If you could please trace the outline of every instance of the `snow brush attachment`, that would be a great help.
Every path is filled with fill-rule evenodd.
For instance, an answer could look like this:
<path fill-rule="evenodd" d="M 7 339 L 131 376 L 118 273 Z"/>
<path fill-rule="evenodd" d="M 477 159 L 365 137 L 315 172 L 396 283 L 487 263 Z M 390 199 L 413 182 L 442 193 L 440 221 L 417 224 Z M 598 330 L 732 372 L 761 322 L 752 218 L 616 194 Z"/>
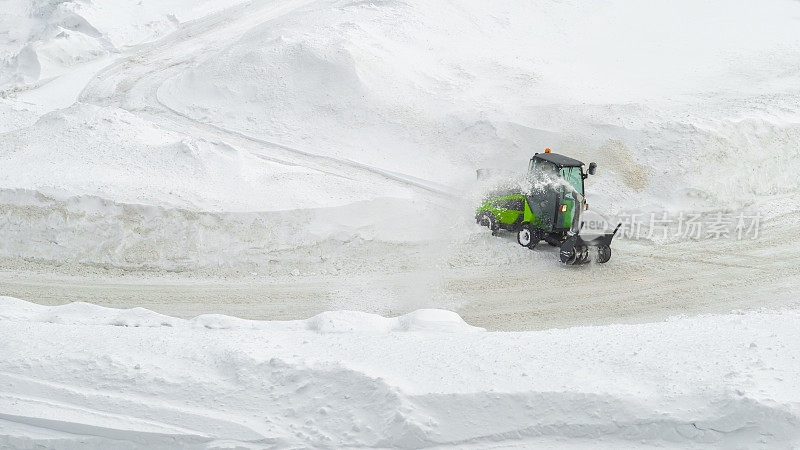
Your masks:
<path fill-rule="evenodd" d="M 611 252 L 610 245 L 614 236 L 622 224 L 620 222 L 613 232 L 604 234 L 593 238 L 589 240 L 585 240 L 578 234 L 571 236 L 561 245 L 559 254 L 561 262 L 567 265 L 574 265 L 585 264 L 589 262 L 593 259 L 599 263 L 604 263 L 611 259 Z"/>

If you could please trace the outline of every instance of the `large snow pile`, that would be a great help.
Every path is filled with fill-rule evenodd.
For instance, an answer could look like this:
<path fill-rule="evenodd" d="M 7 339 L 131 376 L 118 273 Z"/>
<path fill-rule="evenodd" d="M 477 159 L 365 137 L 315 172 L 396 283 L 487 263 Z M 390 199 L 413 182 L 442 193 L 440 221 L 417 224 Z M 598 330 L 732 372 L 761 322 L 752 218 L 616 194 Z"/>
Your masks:
<path fill-rule="evenodd" d="M 221 316 L 201 316 L 191 320 L 177 319 L 142 309 L 116 310 L 80 303 L 48 308 L 3 296 L 0 300 L 0 438 L 0 446 L 70 448 L 78 444 L 93 448 L 123 448 L 139 446 L 256 447 L 419 447 L 454 444 L 463 447 L 586 446 L 616 448 L 651 446 L 710 447 L 771 447 L 800 445 L 800 314 L 793 312 L 760 312 L 676 319 L 652 324 L 591 327 L 520 333 L 477 332 L 452 312 L 428 309 L 392 319 L 362 313 L 336 312 L 294 322 L 256 322 Z"/>
<path fill-rule="evenodd" d="M 632 1 L 586 2 L 384 1 L 380 2 L 291 0 L 243 3 L 204 1 L 53 2 L 12 0 L 0 17 L 0 58 L 3 63 L 0 114 L 0 187 L 8 213 L 0 229 L 27 228 L 36 237 L 0 256 L 59 263 L 70 248 L 92 245 L 79 263 L 134 267 L 104 240 L 82 241 L 72 225 L 43 227 L 39 216 L 56 216 L 71 203 L 111 202 L 133 212 L 114 217 L 118 230 L 142 219 L 139 205 L 154 206 L 165 216 L 197 212 L 254 212 L 332 208 L 321 216 L 350 217 L 321 233 L 298 214 L 286 242 L 338 242 L 359 236 L 362 228 L 383 229 L 384 212 L 356 206 L 385 198 L 398 207 L 392 223 L 411 221 L 414 231 L 428 223 L 453 225 L 438 234 L 375 232 L 373 241 L 468 240 L 474 204 L 469 195 L 477 167 L 522 170 L 531 154 L 546 147 L 601 165 L 588 190 L 595 209 L 611 215 L 626 209 L 760 210 L 771 218 L 797 206 L 800 76 L 800 39 L 795 29 L 800 3 L 787 1 L 644 4 Z M 19 213 L 31 192 L 46 196 L 54 202 L 31 215 Z M 186 260 L 154 265 L 175 270 L 209 267 L 206 258 Z M 169 227 L 139 228 L 139 238 L 155 241 L 172 238 L 159 232 Z M 178 254 L 192 253 L 195 239 L 183 234 Z M 244 253 L 231 251 L 223 266 L 250 259 Z M 283 222 L 267 223 L 268 234 L 284 234 Z M 240 240 L 232 248 L 250 248 Z M 262 267 L 277 255 L 255 263 Z"/>
<path fill-rule="evenodd" d="M 175 30 L 181 23 L 198 18 L 236 3 L 209 0 L 192 2 L 190 8 L 181 0 L 154 1 L 130 0 L 112 2 L 59 0 L 5 0 L 0 18 L 0 80 L 0 91 L 49 80 L 66 72 L 78 65 L 121 52 L 139 44 L 159 38 Z"/>
<path fill-rule="evenodd" d="M 299 148 L 449 184 L 473 177 L 475 168 L 496 165 L 520 170 L 534 151 L 551 147 L 583 159 L 595 159 L 616 176 L 602 178 L 604 202 L 627 202 L 624 207 L 679 201 L 696 189 L 707 195 L 714 206 L 740 207 L 758 197 L 794 189 L 791 179 L 800 167 L 793 155 L 800 135 L 798 108 L 800 43 L 795 18 L 800 12 L 797 2 L 771 2 L 768 6 L 746 2 L 684 2 L 654 5 L 637 2 L 539 2 L 532 4 L 509 1 L 410 2 L 392 1 L 376 3 L 346 2 L 313 5 L 257 27 L 218 54 L 164 82 L 157 97 L 169 107 L 196 120 Z M 686 188 L 675 193 L 675 184 Z"/>
<path fill-rule="evenodd" d="M 332 177 L 317 170 L 277 163 L 247 151 L 242 151 L 224 141 L 212 141 L 167 130 L 119 108 L 102 108 L 81 104 L 68 109 L 50 113 L 40 118 L 34 131 L 27 128 L 6 133 L 3 138 L 11 153 L 3 165 L 3 179 L 5 186 L 38 191 L 61 197 L 92 195 L 128 204 L 143 204 L 164 207 L 198 209 L 206 211 L 272 211 L 294 209 L 300 204 L 310 208 L 341 206 L 348 203 L 342 198 L 369 200 L 386 196 L 409 197 L 405 189 L 383 189 L 343 177 Z M 58 138 L 65 135 L 72 137 L 64 142 L 58 142 Z"/>

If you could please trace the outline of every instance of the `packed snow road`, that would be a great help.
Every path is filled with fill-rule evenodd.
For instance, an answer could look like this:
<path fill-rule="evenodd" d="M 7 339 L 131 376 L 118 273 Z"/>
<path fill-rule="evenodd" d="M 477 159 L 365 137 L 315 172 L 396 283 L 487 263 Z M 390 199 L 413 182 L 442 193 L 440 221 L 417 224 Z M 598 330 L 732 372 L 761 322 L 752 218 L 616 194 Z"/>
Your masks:
<path fill-rule="evenodd" d="M 457 311 L 468 323 L 492 330 L 526 330 L 621 322 L 646 322 L 682 314 L 723 313 L 731 310 L 792 307 L 800 307 L 800 268 L 793 262 L 798 248 L 779 247 L 793 232 L 765 225 L 766 236 L 756 240 L 739 242 L 701 241 L 659 246 L 621 239 L 615 243 L 613 259 L 608 264 L 569 268 L 560 264 L 556 249 L 543 245 L 533 251 L 518 246 L 511 236 L 490 237 L 488 231 L 474 235 L 472 242 L 432 251 L 433 246 L 379 245 L 373 243 L 341 244 L 342 249 L 320 248 L 293 254 L 276 273 L 216 272 L 146 272 L 67 266 L 57 267 L 5 261 L 0 276 L 4 294 L 44 304 L 84 301 L 115 307 L 141 306 L 165 314 L 188 318 L 201 314 L 219 313 L 252 319 L 301 319 L 327 310 L 356 310 L 388 315 L 403 314 L 426 306 Z M 341 260 L 323 261 L 318 255 L 341 253 Z"/>
<path fill-rule="evenodd" d="M 44 18 L 41 33 L 30 32 L 28 49 L 1 40 L 13 58 L 2 78 L 0 154 L 0 293 L 47 304 L 86 300 L 110 306 L 142 306 L 183 318 L 210 311 L 261 319 L 305 318 L 328 309 L 350 309 L 395 315 L 426 306 L 457 310 L 469 323 L 495 330 L 519 330 L 620 321 L 644 321 L 679 314 L 797 305 L 798 187 L 800 128 L 796 3 L 776 3 L 765 9 L 748 3 L 695 5 L 655 6 L 622 1 L 599 4 L 564 2 L 531 6 L 510 2 L 347 2 L 259 0 L 232 5 L 214 2 L 161 5 L 109 16 L 99 5 L 65 6 Z M 544 245 L 532 252 L 518 246 L 512 236 L 492 237 L 471 223 L 478 196 L 472 184 L 476 168 L 495 167 L 523 171 L 531 154 L 548 147 L 600 166 L 599 174 L 586 183 L 592 210 L 613 215 L 628 209 L 735 213 L 747 208 L 764 214 L 758 240 L 704 239 L 663 243 L 615 239 L 609 264 L 570 268 L 559 265 L 556 251 Z"/>

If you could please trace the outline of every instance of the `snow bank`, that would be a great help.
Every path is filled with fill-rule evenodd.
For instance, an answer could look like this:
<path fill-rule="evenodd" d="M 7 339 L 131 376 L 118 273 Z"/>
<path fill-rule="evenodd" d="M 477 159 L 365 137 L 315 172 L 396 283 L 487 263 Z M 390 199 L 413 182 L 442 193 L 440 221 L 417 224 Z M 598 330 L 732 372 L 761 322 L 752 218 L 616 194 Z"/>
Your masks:
<path fill-rule="evenodd" d="M 340 206 L 360 200 L 368 200 L 383 196 L 408 197 L 407 191 L 401 188 L 383 190 L 381 186 L 366 186 L 353 180 L 301 166 L 276 162 L 259 154 L 232 146 L 223 141 L 212 141 L 166 130 L 122 109 L 79 104 L 73 107 L 45 115 L 33 126 L 2 135 L 4 145 L 0 155 L 4 159 L 0 177 L 0 188 L 37 190 L 46 194 L 57 193 L 98 196 L 113 201 L 216 211 L 269 211 Z M 61 141 L 60 136 L 70 137 Z"/>
<path fill-rule="evenodd" d="M 800 52 L 794 17 L 800 13 L 800 2 L 778 2 L 757 6 L 745 1 L 648 5 L 622 0 L 588 4 L 572 1 L 526 5 L 511 1 L 274 2 L 229 8 L 221 2 L 115 2 L 114 6 L 88 2 L 32 3 L 13 0 L 9 24 L 20 19 L 5 47 L 13 55 L 68 26 L 65 36 L 85 35 L 111 49 L 129 48 L 130 57 L 105 70 L 70 70 L 58 79 L 0 101 L 0 130 L 14 130 L 0 135 L 0 188 L 38 192 L 49 198 L 132 206 L 90 225 L 41 219 L 39 210 L 32 216 L 11 197 L 0 232 L 19 239 L 3 247 L 10 258 L 76 261 L 124 267 L 150 266 L 173 270 L 214 265 L 248 264 L 265 248 L 280 250 L 322 241 L 360 238 L 396 242 L 451 239 L 463 243 L 471 240 L 475 168 L 523 169 L 532 154 L 546 147 L 601 166 L 589 181 L 587 197 L 594 211 L 612 215 L 627 210 L 714 211 L 760 210 L 765 220 L 800 208 L 796 175 L 800 168 L 796 152 L 800 137 L 800 95 L 796 65 Z M 87 86 L 93 86 L 82 102 L 40 117 L 26 110 L 39 101 Z M 194 233 L 219 219 L 221 213 L 244 213 L 207 234 Z M 431 208 L 431 185 L 459 195 Z M 263 212 L 295 210 L 288 220 L 262 224 Z M 166 258 L 147 240 L 165 242 L 176 228 L 180 241 L 166 244 Z M 126 48 L 175 30 L 181 29 L 155 44 Z M 128 218 L 150 225 L 131 233 Z M 308 220 L 307 210 L 325 210 L 318 220 Z M 30 25 L 51 31 L 27 33 L 24 23 Z M 98 230 L 109 235 L 97 239 L 82 239 Z M 65 205 L 51 207 L 55 218 Z M 252 235 L 241 230 L 255 223 Z"/>
<path fill-rule="evenodd" d="M 225 50 L 165 82 L 158 91 L 159 100 L 181 114 L 206 123 L 308 151 L 449 184 L 473 180 L 476 167 L 502 167 L 520 171 L 533 153 L 549 147 L 586 161 L 596 160 L 601 168 L 591 187 L 592 203 L 610 214 L 626 208 L 741 208 L 765 197 L 797 190 L 792 178 L 800 167 L 792 152 L 799 142 L 798 77 L 795 63 L 800 56 L 795 19 L 800 10 L 797 2 L 776 2 L 757 6 L 746 1 L 646 5 L 625 0 L 600 3 L 569 2 L 526 4 L 510 1 L 412 2 L 336 2 L 334 7 L 312 5 L 255 28 Z"/>
<path fill-rule="evenodd" d="M 176 29 L 181 23 L 201 17 L 235 4 L 213 0 L 198 1 L 172 0 L 165 1 L 129 0 L 112 2 L 59 0 L 5 0 L 3 4 L 3 11 L 0 15 L 0 69 L 0 91 L 13 90 L 23 85 L 45 81 L 65 73 L 78 65 L 121 52 L 133 46 L 159 38 Z"/>
<path fill-rule="evenodd" d="M 392 319 L 355 312 L 324 313 L 307 320 L 287 322 L 256 322 L 221 316 L 203 316 L 184 321 L 141 309 L 117 310 L 80 303 L 49 308 L 2 296 L 0 306 L 0 445 L 69 448 L 79 442 L 88 447 L 181 446 L 221 447 L 238 446 L 413 447 L 456 445 L 464 447 L 587 446 L 614 448 L 650 446 L 727 448 L 791 446 L 800 443 L 800 375 L 796 362 L 800 354 L 800 315 L 796 312 L 760 312 L 676 319 L 653 324 L 615 325 L 520 333 L 479 333 L 450 311 L 424 310 Z"/>
<path fill-rule="evenodd" d="M 380 245 L 426 241 L 438 235 L 438 229 L 447 225 L 447 218 L 435 215 L 435 206 L 426 202 L 387 198 L 382 198 L 336 207 L 253 212 L 219 212 L 115 202 L 93 195 L 67 196 L 59 192 L 49 195 L 29 190 L 0 190 L 0 229 L 4 237 L 0 242 L 0 257 L 14 258 L 21 255 L 44 262 L 88 264 L 94 266 L 178 271 L 208 268 L 258 268 L 265 270 L 293 256 L 285 254 L 297 250 L 299 259 L 310 258 L 320 263 L 320 253 L 339 265 L 337 259 L 352 257 L 345 245 L 362 242 Z M 355 263 L 370 264 L 370 256 L 391 259 L 403 249 L 396 248 L 389 252 L 381 251 L 380 255 L 364 255 Z M 331 247 L 324 251 L 313 250 L 320 245 Z M 292 265 L 273 269 L 291 270 Z"/>
<path fill-rule="evenodd" d="M 55 306 L 46 306 L 28 302 L 10 297 L 0 297 L 0 320 L 50 323 L 66 325 L 107 325 L 131 327 L 156 327 L 226 329 L 246 329 L 274 331 L 313 331 L 322 333 L 366 332 L 385 333 L 399 331 L 436 331 L 459 332 L 482 331 L 483 329 L 468 325 L 454 312 L 431 309 L 418 310 L 398 317 L 388 318 L 368 313 L 356 311 L 328 311 L 305 320 L 274 322 L 249 320 L 216 314 L 202 315 L 190 320 L 176 318 L 157 313 L 144 308 L 120 309 L 104 307 L 82 302 L 78 302 Z"/>

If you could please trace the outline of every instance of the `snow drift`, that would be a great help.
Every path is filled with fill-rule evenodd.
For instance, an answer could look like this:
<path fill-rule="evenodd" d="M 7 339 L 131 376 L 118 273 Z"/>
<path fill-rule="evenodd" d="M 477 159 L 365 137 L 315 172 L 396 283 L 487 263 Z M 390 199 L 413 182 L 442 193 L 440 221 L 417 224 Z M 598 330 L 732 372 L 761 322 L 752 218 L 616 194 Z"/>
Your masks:
<path fill-rule="evenodd" d="M 16 130 L 3 135 L 5 160 L 0 178 L 0 188 L 36 190 L 48 195 L 73 196 L 97 196 L 108 200 L 126 203 L 209 211 L 270 211 L 343 206 L 358 200 L 370 200 L 380 197 L 408 198 L 411 194 L 404 188 L 384 189 L 310 168 L 276 162 L 258 153 L 234 147 L 222 140 L 214 141 L 164 129 L 121 108 L 107 108 L 79 104 L 67 109 L 49 113 L 38 120 L 34 129 Z M 61 142 L 60 136 L 70 136 Z"/>
<path fill-rule="evenodd" d="M 455 183 L 474 177 L 475 168 L 497 165 L 521 171 L 531 154 L 549 147 L 584 160 L 597 160 L 601 165 L 601 207 L 610 209 L 658 204 L 665 207 L 703 197 L 701 207 L 740 208 L 760 198 L 795 189 L 790 180 L 800 167 L 792 152 L 798 142 L 798 88 L 800 45 L 791 16 L 799 13 L 797 3 L 771 3 L 768 9 L 741 2 L 698 5 L 692 2 L 657 6 L 624 1 L 584 4 L 580 2 L 521 4 L 514 2 L 383 2 L 376 4 L 342 1 L 325 7 L 318 3 L 255 28 L 220 53 L 166 81 L 158 90 L 158 99 L 172 109 L 203 122 L 318 153 L 343 158 L 444 183 Z"/>
<path fill-rule="evenodd" d="M 619 448 L 644 446 L 765 447 L 797 445 L 800 438 L 800 403 L 797 365 L 800 317 L 796 312 L 766 312 L 683 318 L 653 324 L 592 327 L 521 333 L 485 333 L 466 324 L 454 313 L 427 309 L 393 319 L 355 312 L 326 313 L 307 320 L 284 322 L 256 322 L 221 316 L 201 316 L 191 320 L 177 319 L 142 309 L 118 310 L 79 303 L 47 308 L 3 296 L 0 305 L 0 433 L 0 445 L 68 448 L 78 443 L 90 447 L 182 446 L 212 448 L 239 446 L 356 446 L 416 448 L 440 445 L 471 447 L 520 447 L 546 445 Z"/>
<path fill-rule="evenodd" d="M 381 198 L 335 207 L 252 212 L 218 212 L 110 201 L 94 195 L 75 196 L 45 195 L 36 190 L 0 190 L 0 226 L 4 238 L 0 243 L 0 257 L 12 258 L 20 254 L 37 261 L 83 264 L 127 269 L 180 271 L 197 269 L 234 270 L 267 270 L 285 275 L 295 266 L 286 262 L 309 258 L 319 263 L 330 258 L 336 266 L 341 266 L 351 252 L 362 253 L 364 244 L 393 245 L 423 242 L 437 235 L 437 227 L 448 226 L 444 219 L 421 216 L 420 211 L 430 210 L 432 205 L 422 202 L 409 202 L 391 198 Z M 398 247 L 373 257 L 391 260 L 404 250 Z M 370 258 L 365 253 L 359 261 L 369 267 Z"/>
<path fill-rule="evenodd" d="M 0 16 L 0 51 L 0 92 L 7 89 L 17 89 L 21 86 L 50 80 L 69 71 L 78 65 L 121 52 L 139 44 L 159 38 L 175 30 L 180 24 L 236 4 L 209 0 L 190 3 L 191 8 L 187 8 L 188 4 L 180 0 L 156 1 L 127 0 L 106 4 L 102 2 L 62 0 L 8 0 L 3 3 L 3 12 Z"/>
<path fill-rule="evenodd" d="M 0 100 L 0 161 L 0 189 L 35 191 L 52 198 L 97 197 L 109 202 L 191 211 L 253 213 L 350 207 L 389 197 L 405 221 L 455 224 L 439 234 L 374 232 L 376 241 L 391 235 L 393 242 L 469 238 L 475 168 L 494 167 L 521 171 L 532 154 L 546 147 L 601 166 L 589 189 L 592 208 L 609 215 L 626 210 L 761 210 L 768 219 L 798 208 L 796 175 L 798 171 L 800 46 L 793 17 L 800 13 L 797 1 L 755 6 L 745 1 L 646 5 L 622 0 L 602 3 L 430 2 L 285 1 L 230 5 L 217 2 L 117 2 L 113 8 L 98 3 L 14 1 L 2 23 L 12 30 L 0 44 L 8 69 L 6 96 Z M 384 229 L 386 218 L 360 208 L 353 221 L 341 221 L 327 236 L 355 235 L 354 228 Z M 117 246 L 103 246 L 80 260 L 87 263 L 131 267 L 115 254 Z M 6 256 L 57 262 L 63 253 L 42 251 L 39 245 L 20 245 Z M 83 245 L 79 234 L 62 231 L 58 243 L 70 249 Z M 154 263 L 168 270 L 205 267 L 201 258 L 189 263 Z M 194 253 L 191 233 L 180 236 L 178 254 Z M 298 236 L 314 234 L 315 222 L 293 223 Z M 18 224 L 29 220 L 12 208 L 7 223 Z M 227 252 L 225 259 L 250 259 L 244 250 Z M 232 240 L 231 248 L 246 249 L 249 242 Z M 37 74 L 33 66 L 56 67 Z M 164 241 L 171 235 L 139 237 Z M 43 84 L 32 81 L 48 76 L 53 80 Z"/>

